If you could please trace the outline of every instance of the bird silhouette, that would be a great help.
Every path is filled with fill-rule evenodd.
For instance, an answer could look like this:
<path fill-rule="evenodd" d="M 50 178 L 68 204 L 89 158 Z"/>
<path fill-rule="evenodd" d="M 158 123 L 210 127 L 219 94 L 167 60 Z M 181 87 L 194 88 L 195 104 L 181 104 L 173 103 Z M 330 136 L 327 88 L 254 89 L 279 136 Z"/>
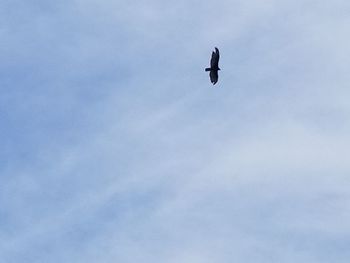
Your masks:
<path fill-rule="evenodd" d="M 219 65 L 218 67 L 220 57 L 219 50 L 216 46 L 215 49 L 215 53 L 213 50 L 210 63 L 210 68 L 206 68 L 205 71 L 209 71 L 209 74 L 211 82 L 214 86 L 217 83 L 218 79 L 218 71 L 220 70 Z"/>

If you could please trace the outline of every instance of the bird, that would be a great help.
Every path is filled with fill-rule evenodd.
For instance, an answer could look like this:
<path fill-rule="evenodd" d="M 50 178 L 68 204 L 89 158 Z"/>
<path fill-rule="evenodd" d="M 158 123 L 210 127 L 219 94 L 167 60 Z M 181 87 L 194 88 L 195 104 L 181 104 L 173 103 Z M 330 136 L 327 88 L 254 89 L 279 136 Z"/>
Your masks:
<path fill-rule="evenodd" d="M 213 50 L 210 63 L 210 68 L 205 68 L 205 71 L 209 71 L 209 74 L 211 82 L 214 86 L 217 82 L 218 80 L 218 72 L 220 69 L 218 65 L 220 56 L 219 51 L 219 50 L 216 46 L 215 49 L 215 53 Z"/>

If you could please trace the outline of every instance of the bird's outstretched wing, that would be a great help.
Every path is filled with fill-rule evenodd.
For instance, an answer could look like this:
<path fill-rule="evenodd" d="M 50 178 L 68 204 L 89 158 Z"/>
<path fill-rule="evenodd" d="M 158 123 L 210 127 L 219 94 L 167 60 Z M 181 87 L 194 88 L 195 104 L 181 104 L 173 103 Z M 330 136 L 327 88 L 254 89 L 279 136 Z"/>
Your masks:
<path fill-rule="evenodd" d="M 211 68 L 218 68 L 219 60 L 220 56 L 218 48 L 215 47 L 215 53 L 214 51 L 212 52 L 211 61 Z"/>
<path fill-rule="evenodd" d="M 211 83 L 213 83 L 214 86 L 217 82 L 218 80 L 218 71 L 216 70 L 211 70 L 210 73 L 210 77 Z"/>

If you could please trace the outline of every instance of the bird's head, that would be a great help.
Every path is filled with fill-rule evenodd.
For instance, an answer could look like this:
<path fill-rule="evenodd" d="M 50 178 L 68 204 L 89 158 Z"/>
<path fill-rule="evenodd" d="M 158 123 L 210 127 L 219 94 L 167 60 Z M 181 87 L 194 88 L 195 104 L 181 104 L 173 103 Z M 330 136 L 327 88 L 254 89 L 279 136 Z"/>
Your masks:
<path fill-rule="evenodd" d="M 218 70 L 221 70 L 219 67 Z"/>

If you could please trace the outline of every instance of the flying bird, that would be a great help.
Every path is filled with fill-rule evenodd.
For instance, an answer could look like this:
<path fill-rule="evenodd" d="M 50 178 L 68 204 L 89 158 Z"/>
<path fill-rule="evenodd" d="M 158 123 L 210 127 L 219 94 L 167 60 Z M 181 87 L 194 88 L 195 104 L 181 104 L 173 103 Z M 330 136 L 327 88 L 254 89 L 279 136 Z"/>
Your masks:
<path fill-rule="evenodd" d="M 218 65 L 220 56 L 219 51 L 217 47 L 215 47 L 215 53 L 213 50 L 210 63 L 210 68 L 206 68 L 205 71 L 210 71 L 209 76 L 210 76 L 211 84 L 212 82 L 214 86 L 217 83 L 218 79 L 218 70 L 220 70 L 219 66 Z"/>

